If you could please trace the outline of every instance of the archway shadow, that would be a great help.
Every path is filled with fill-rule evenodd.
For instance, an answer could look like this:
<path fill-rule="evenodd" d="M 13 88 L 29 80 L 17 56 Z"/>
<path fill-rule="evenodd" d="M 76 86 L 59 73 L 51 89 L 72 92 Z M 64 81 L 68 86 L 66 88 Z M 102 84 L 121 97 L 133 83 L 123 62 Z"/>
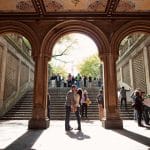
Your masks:
<path fill-rule="evenodd" d="M 69 131 L 65 133 L 71 138 L 74 138 L 79 140 L 90 139 L 90 136 L 89 136 L 85 134 L 81 131 L 73 132 L 74 131 Z"/>
<path fill-rule="evenodd" d="M 147 137 L 136 133 L 134 132 L 129 131 L 129 130 L 124 129 L 122 130 L 113 130 L 113 131 L 118 133 L 129 138 L 133 140 L 135 140 L 135 141 L 150 147 L 150 138 Z"/>
<path fill-rule="evenodd" d="M 40 136 L 43 131 L 44 130 L 28 130 L 27 132 L 17 139 L 15 141 L 5 148 L 5 150 L 22 150 L 20 149 L 32 150 L 32 148 L 31 148 Z"/>

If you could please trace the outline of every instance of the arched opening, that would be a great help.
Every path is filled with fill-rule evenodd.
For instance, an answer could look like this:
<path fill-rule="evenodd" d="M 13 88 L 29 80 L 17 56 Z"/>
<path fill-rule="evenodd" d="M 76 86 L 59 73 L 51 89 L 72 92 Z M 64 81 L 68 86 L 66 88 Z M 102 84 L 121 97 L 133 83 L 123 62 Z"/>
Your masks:
<path fill-rule="evenodd" d="M 51 98 L 50 103 L 50 119 L 53 120 L 65 120 L 65 111 L 64 107 L 65 103 L 65 98 L 72 85 L 76 85 L 78 89 L 82 89 L 82 93 L 85 89 L 88 93 L 88 96 L 92 103 L 88 107 L 86 104 L 86 114 L 85 114 L 83 106 L 83 101 L 80 102 L 80 108 L 82 119 L 83 120 L 97 120 L 99 119 L 98 112 L 98 104 L 96 100 L 97 95 L 99 94 L 99 90 L 104 88 L 102 87 L 103 73 L 102 62 L 98 56 L 98 50 L 96 45 L 92 39 L 88 36 L 87 35 L 75 32 L 75 33 L 71 32 L 73 33 L 68 33 L 59 38 L 56 42 L 53 49 L 52 58 L 50 62 L 49 73 L 49 90 Z M 74 115 L 71 115 L 71 118 L 74 119 Z"/>
<path fill-rule="evenodd" d="M 6 31 L 0 35 L 0 116 L 6 119 L 30 119 L 31 117 L 32 97 L 28 99 L 21 100 L 21 99 L 24 95 L 25 94 L 30 91 L 33 91 L 34 81 L 34 63 L 31 55 L 32 51 L 32 48 L 30 43 L 23 35 L 13 32 L 6 32 Z M 28 103 L 29 103 L 31 108 L 27 111 L 24 109 L 26 109 L 24 105 Z M 13 113 L 13 109 L 11 112 L 11 110 L 14 106 L 14 110 L 19 110 L 20 115 L 18 116 L 17 111 L 14 115 Z M 18 105 L 15 107 L 16 103 Z M 34 92 L 29 92 L 32 93 Z"/>
<path fill-rule="evenodd" d="M 131 103 L 133 99 L 131 97 L 131 93 L 136 89 L 140 87 L 145 95 L 143 98 L 146 98 L 149 93 L 149 30 L 149 22 L 145 21 L 143 22 L 137 21 L 133 21 L 122 26 L 114 35 L 111 43 L 114 50 L 118 53 L 119 57 L 116 64 L 118 90 L 120 90 L 120 86 L 126 88 L 126 96 L 128 105 L 126 107 L 130 109 L 125 110 L 125 107 L 121 108 L 120 106 L 120 111 L 126 111 L 129 115 L 130 113 L 129 118 L 134 119 L 133 109 L 133 107 L 131 111 Z M 120 114 L 121 118 L 122 118 L 126 119 L 124 115 L 122 115 L 124 112 Z M 121 99 L 119 96 L 119 102 L 121 105 Z M 123 105 L 123 101 L 122 101 L 122 107 Z"/>
<path fill-rule="evenodd" d="M 55 73 L 55 76 L 58 72 L 60 73 L 66 78 L 68 74 L 69 73 L 70 73 L 74 76 L 76 76 L 79 72 L 83 75 L 82 76 L 86 75 L 87 76 L 92 76 L 94 80 L 94 78 L 99 77 L 100 73 L 99 68 L 99 64 L 96 64 L 95 68 L 92 68 L 92 66 L 88 66 L 90 67 L 85 70 L 83 70 L 83 67 L 81 68 L 82 65 L 84 65 L 83 62 L 87 60 L 90 56 L 94 56 L 96 55 L 95 61 L 98 61 L 98 50 L 96 45 L 92 39 L 87 36 L 83 34 L 77 33 L 71 33 L 63 36 L 57 41 L 53 49 L 53 52 L 51 61 L 51 67 L 55 66 L 53 67 L 57 68 L 50 73 Z M 63 87 L 63 85 L 59 86 L 60 87 Z M 56 85 L 54 86 L 57 87 L 59 87 Z M 91 70 L 90 72 L 90 68 L 91 68 Z M 96 86 L 99 84 L 95 85 Z M 94 63 L 93 66 L 94 67 Z M 62 72 L 61 70 L 62 68 Z M 82 68 L 82 72 L 81 70 Z"/>
<path fill-rule="evenodd" d="M 69 33 L 81 33 L 87 35 L 93 39 L 96 44 L 98 48 L 98 57 L 102 56 L 102 61 L 104 61 L 104 76 L 106 77 L 104 81 L 104 93 L 105 109 L 107 109 L 112 105 L 113 105 L 111 109 L 104 112 L 109 114 L 107 114 L 106 118 L 107 117 L 104 121 L 103 126 L 106 128 L 122 128 L 122 123 L 120 119 L 118 119 L 119 116 L 116 107 L 116 96 L 115 91 L 116 93 L 116 86 L 115 88 L 110 87 L 110 85 L 109 81 L 113 82 L 112 83 L 111 86 L 115 86 L 114 81 L 114 74 L 114 66 L 110 67 L 110 65 L 112 66 L 111 61 L 114 65 L 114 55 L 109 55 L 110 51 L 110 46 L 108 42 L 107 38 L 103 32 L 98 28 L 92 24 L 84 21 L 79 21 L 73 20 L 71 21 L 67 21 L 59 24 L 52 28 L 46 35 L 43 40 L 41 48 L 41 54 L 37 62 L 37 68 L 39 73 L 36 79 L 37 83 L 35 88 L 36 90 L 35 97 L 36 95 L 36 100 L 38 104 L 34 107 L 33 114 L 34 117 L 30 120 L 29 124 L 29 128 L 40 128 L 44 126 L 44 128 L 47 128 L 48 124 L 48 120 L 42 120 L 42 119 L 48 111 L 44 112 L 47 107 L 48 79 L 47 73 L 48 69 L 48 68 L 44 67 L 47 66 L 48 62 L 52 57 L 52 51 L 55 44 L 60 37 L 65 35 Z M 111 93 L 113 93 L 113 101 L 111 98 L 109 94 L 109 89 L 111 88 Z M 118 122 L 116 123 L 113 119 L 113 123 L 111 122 L 111 118 L 109 122 L 106 120 L 110 118 L 112 117 Z M 40 120 L 40 125 L 38 120 L 38 118 L 42 118 Z M 111 75 L 108 73 L 112 71 Z M 111 78 L 108 76 L 112 75 L 112 77 Z M 40 72 L 44 72 L 41 75 Z M 40 107 L 43 105 L 44 103 L 44 107 Z M 41 87 L 43 87 L 42 91 Z M 109 71 L 106 70 L 109 69 Z M 108 59 L 111 58 L 110 60 Z M 40 115 L 39 113 L 40 110 Z M 112 115 L 111 113 L 112 110 Z M 116 117 L 113 116 L 115 115 Z"/>
<path fill-rule="evenodd" d="M 134 32 L 129 34 L 121 41 L 119 49 L 119 57 L 116 63 L 117 73 L 117 84 L 119 97 L 120 111 L 125 113 L 121 113 L 121 117 L 124 119 L 137 119 L 134 112 L 133 113 L 133 109 L 131 106 L 133 102 L 133 95 L 134 91 L 138 89 L 142 92 L 142 96 L 144 100 L 144 109 L 143 114 L 147 113 L 147 118 L 149 118 L 148 109 L 149 109 L 149 105 L 147 102 L 149 97 L 150 91 L 149 85 L 150 81 L 150 64 L 149 66 L 150 58 L 150 50 L 149 52 L 150 44 L 150 34 L 145 32 Z M 121 94 L 124 93 L 120 91 L 123 91 L 121 87 L 124 87 L 125 94 Z M 149 120 L 144 123 L 149 124 Z M 124 108 L 125 110 L 126 108 L 126 114 L 125 112 Z M 145 119 L 148 120 L 150 119 Z"/>

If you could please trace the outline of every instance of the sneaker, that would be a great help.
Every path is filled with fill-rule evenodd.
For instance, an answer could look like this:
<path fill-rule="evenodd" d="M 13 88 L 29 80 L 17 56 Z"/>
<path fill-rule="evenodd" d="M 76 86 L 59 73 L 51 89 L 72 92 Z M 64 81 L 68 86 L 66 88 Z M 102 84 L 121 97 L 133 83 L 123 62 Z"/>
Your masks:
<path fill-rule="evenodd" d="M 74 129 L 71 127 L 67 128 L 64 130 L 69 131 Z"/>
<path fill-rule="evenodd" d="M 145 126 L 141 124 L 137 125 L 140 127 L 144 127 Z"/>

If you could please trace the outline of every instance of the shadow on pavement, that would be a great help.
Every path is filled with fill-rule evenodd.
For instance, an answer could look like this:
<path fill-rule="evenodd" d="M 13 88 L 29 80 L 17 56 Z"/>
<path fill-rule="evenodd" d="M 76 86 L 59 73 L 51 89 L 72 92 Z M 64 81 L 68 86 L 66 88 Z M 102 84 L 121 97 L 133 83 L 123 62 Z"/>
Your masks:
<path fill-rule="evenodd" d="M 113 130 L 113 131 L 125 136 L 129 138 L 138 142 L 147 146 L 150 146 L 150 138 L 144 136 L 133 132 L 129 131 L 125 129 L 121 130 Z"/>
<path fill-rule="evenodd" d="M 89 136 L 85 134 L 81 131 L 73 132 L 74 131 L 69 131 L 65 133 L 71 138 L 75 138 L 79 140 L 90 139 L 90 136 Z"/>
<path fill-rule="evenodd" d="M 36 141 L 40 136 L 43 131 L 44 130 L 28 130 L 27 132 L 17 139 L 15 141 L 5 148 L 5 150 L 32 150 L 31 148 Z"/>

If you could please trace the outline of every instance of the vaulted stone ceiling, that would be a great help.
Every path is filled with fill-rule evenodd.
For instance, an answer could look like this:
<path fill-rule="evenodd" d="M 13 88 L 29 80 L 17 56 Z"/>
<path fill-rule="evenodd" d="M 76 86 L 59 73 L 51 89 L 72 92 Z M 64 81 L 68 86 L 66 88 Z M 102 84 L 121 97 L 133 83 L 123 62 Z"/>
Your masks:
<path fill-rule="evenodd" d="M 149 17 L 150 15 L 150 0 L 0 0 L 0 16 L 12 16 L 16 15 L 21 16 L 25 15 L 26 16 L 35 16 L 46 17 L 64 15 L 68 16 L 73 15 L 94 15 L 98 17 L 114 17 L 118 16 L 123 17 Z"/>

